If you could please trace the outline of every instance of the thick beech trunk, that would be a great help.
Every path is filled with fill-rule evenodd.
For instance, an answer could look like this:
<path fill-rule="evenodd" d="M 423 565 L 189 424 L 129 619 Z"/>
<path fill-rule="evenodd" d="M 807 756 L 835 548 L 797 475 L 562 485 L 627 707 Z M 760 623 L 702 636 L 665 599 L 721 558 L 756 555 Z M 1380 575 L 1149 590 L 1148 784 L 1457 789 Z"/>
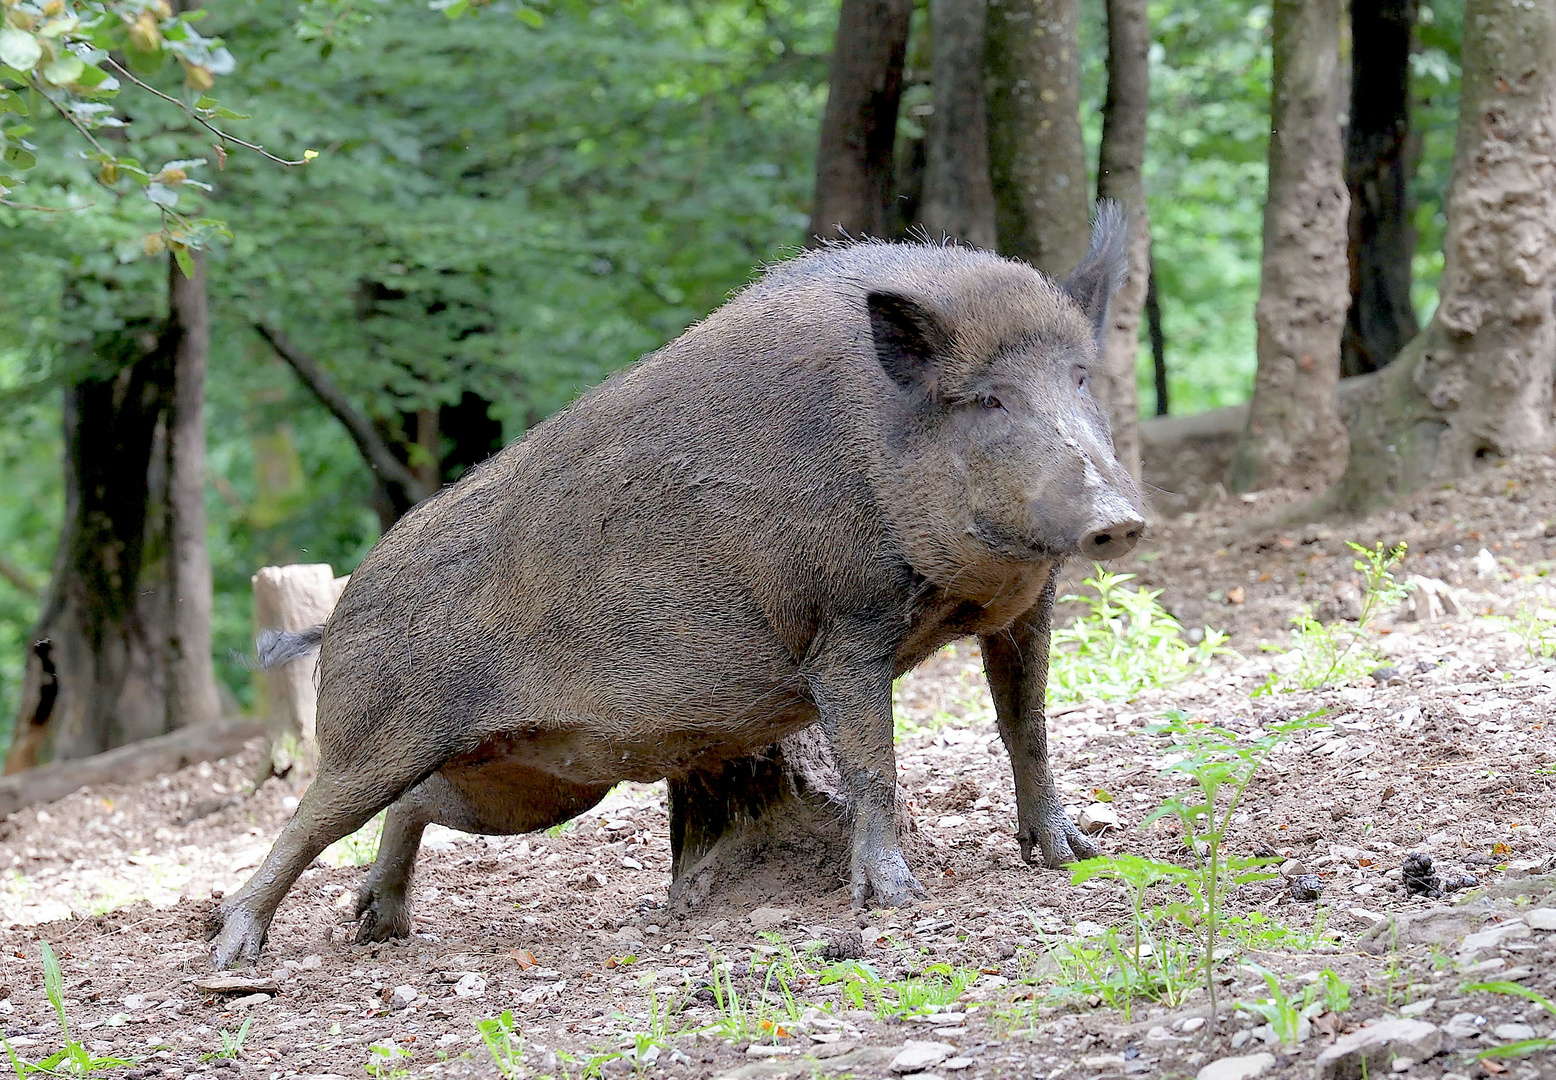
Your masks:
<path fill-rule="evenodd" d="M 829 78 L 829 94 L 820 130 L 814 202 L 807 243 L 811 245 L 844 237 L 887 236 L 895 223 L 891 200 L 895 177 L 893 159 L 906 49 L 912 10 L 911 0 L 843 0 Z"/>
<path fill-rule="evenodd" d="M 1103 378 L 1098 381 L 1109 412 L 1116 455 L 1137 481 L 1140 477 L 1139 396 L 1137 378 L 1141 316 L 1148 288 L 1150 240 L 1143 176 L 1149 96 L 1149 62 L 1150 30 L 1146 0 L 1107 0 L 1108 32 L 1108 81 L 1099 158 L 1098 196 L 1120 202 L 1131 215 L 1129 278 L 1112 300 L 1103 352 Z"/>
<path fill-rule="evenodd" d="M 996 244 L 995 205 L 989 165 L 987 113 L 983 84 L 987 0 L 932 0 L 930 11 L 933 51 L 932 67 L 933 109 L 929 119 L 926 141 L 927 157 L 923 200 L 920 218 L 932 239 L 948 237 L 973 246 L 993 250 Z"/>
<path fill-rule="evenodd" d="M 193 279 L 186 280 L 170 258 L 169 317 L 161 327 L 142 322 L 94 339 L 94 367 L 109 374 L 77 380 L 64 388 L 65 520 L 50 583 L 27 659 L 22 702 L 4 769 L 9 774 L 51 759 L 81 758 L 190 724 L 215 721 L 220 713 L 210 647 L 211 575 L 204 537 L 202 397 L 208 342 L 203 267 L 197 260 Z"/>
<path fill-rule="evenodd" d="M 1336 401 L 1341 333 L 1349 300 L 1346 255 L 1347 196 L 1343 180 L 1337 84 L 1341 0 L 1276 0 L 1273 11 L 1274 63 L 1268 194 L 1264 218 L 1261 292 L 1256 309 L 1258 340 L 1257 373 L 1248 424 L 1231 471 L 1235 490 L 1283 486 L 1320 489 L 1333 481 L 1344 467 L 1347 442 Z"/>
<path fill-rule="evenodd" d="M 1462 93 L 1453 172 L 1446 201 L 1448 221 L 1439 305 L 1431 321 L 1391 365 L 1367 381 L 1366 393 L 1350 414 L 1351 452 L 1346 473 L 1327 499 L 1330 509 L 1363 511 L 1427 484 L 1460 475 L 1485 458 L 1550 450 L 1553 362 L 1556 358 L 1556 26 L 1556 3 L 1515 0 L 1468 0 L 1465 16 Z"/>
<path fill-rule="evenodd" d="M 1354 376 L 1383 368 L 1415 336 L 1419 329 L 1411 300 L 1412 265 L 1415 243 L 1408 200 L 1410 117 L 1410 51 L 1417 0 L 1380 0 L 1350 3 L 1352 39 L 1351 92 L 1346 147 L 1346 181 L 1350 196 L 1348 259 L 1350 274 L 1350 307 L 1342 342 L 1341 375 Z"/>
<path fill-rule="evenodd" d="M 1078 0 L 988 0 L 986 51 L 990 155 L 996 206 L 999 251 L 1023 260 L 1056 279 L 1064 277 L 1079 262 L 1088 244 L 1090 210 L 1084 145 L 1079 118 L 1080 70 L 1078 47 Z"/>

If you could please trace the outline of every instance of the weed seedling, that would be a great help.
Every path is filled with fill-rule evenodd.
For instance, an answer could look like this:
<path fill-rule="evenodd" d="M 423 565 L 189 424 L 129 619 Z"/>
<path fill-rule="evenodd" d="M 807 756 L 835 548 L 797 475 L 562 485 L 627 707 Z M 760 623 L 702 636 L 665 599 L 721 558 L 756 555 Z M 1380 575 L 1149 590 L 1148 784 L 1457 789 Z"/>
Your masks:
<path fill-rule="evenodd" d="M 1522 997 L 1539 1005 L 1556 1019 L 1556 1002 L 1534 991 L 1510 980 L 1468 985 L 1463 988 L 1465 992 L 1481 991 L 1505 995 Z M 1478 1057 L 1482 1059 L 1524 1056 L 1529 1054 L 1556 1049 L 1556 1037 L 1547 1036 L 1515 1041 L 1483 1051 Z"/>
<path fill-rule="evenodd" d="M 15 1074 L 21 1080 L 31 1074 L 86 1077 L 95 1071 L 134 1066 L 135 1060 L 108 1057 L 94 1058 L 83 1044 L 71 1037 L 64 1004 L 62 971 L 50 943 L 40 942 L 46 996 L 56 1012 L 62 1031 L 63 1047 L 41 1060 L 33 1063 L 23 1061 L 1 1034 L 0 1036 Z"/>
<path fill-rule="evenodd" d="M 250 1016 L 246 1018 L 238 1030 L 234 1033 L 224 1029 L 220 1032 L 221 1046 L 219 1050 L 202 1055 L 200 1061 L 206 1061 L 214 1059 L 238 1059 L 249 1032 L 254 1017 Z"/>
<path fill-rule="evenodd" d="M 506 1010 L 495 1017 L 476 1021 L 476 1025 L 484 1044 L 490 1053 L 499 1071 L 506 1080 L 512 1080 L 521 1075 L 524 1040 L 515 1025 L 511 1010 Z"/>
<path fill-rule="evenodd" d="M 410 1056 L 410 1052 L 390 1043 L 374 1043 L 369 1048 L 370 1056 L 364 1067 L 368 1074 L 380 1080 L 395 1080 L 410 1075 L 406 1061 Z"/>
<path fill-rule="evenodd" d="M 1352 567 L 1361 574 L 1363 586 L 1360 613 L 1353 626 L 1338 622 L 1330 624 L 1320 623 L 1307 608 L 1294 619 L 1293 642 L 1299 661 L 1295 670 L 1285 680 L 1275 673 L 1255 694 L 1264 694 L 1276 689 L 1317 689 L 1335 682 L 1346 682 L 1366 674 L 1383 663 L 1383 657 L 1372 643 L 1370 627 L 1375 617 L 1385 608 L 1399 602 L 1406 594 L 1405 586 L 1394 578 L 1392 571 L 1405 557 L 1407 546 L 1404 541 L 1387 550 L 1380 541 L 1372 549 L 1348 540 L 1347 544 L 1357 555 Z"/>

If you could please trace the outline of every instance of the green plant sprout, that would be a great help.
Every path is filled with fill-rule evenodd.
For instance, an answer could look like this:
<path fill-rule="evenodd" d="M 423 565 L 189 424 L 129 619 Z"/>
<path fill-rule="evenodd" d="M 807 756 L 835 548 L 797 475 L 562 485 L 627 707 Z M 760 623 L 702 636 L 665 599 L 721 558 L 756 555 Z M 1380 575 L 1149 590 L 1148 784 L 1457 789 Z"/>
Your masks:
<path fill-rule="evenodd" d="M 495 1017 L 476 1021 L 476 1026 L 484 1044 L 491 1055 L 499 1071 L 506 1080 L 514 1080 L 522 1074 L 522 1062 L 524 1041 L 515 1024 L 511 1010 L 506 1010 Z"/>
<path fill-rule="evenodd" d="M 1362 576 L 1363 584 L 1360 614 L 1353 626 L 1338 622 L 1326 625 L 1315 619 L 1307 606 L 1293 621 L 1293 645 L 1299 659 L 1296 669 L 1285 679 L 1275 672 L 1254 695 L 1258 696 L 1276 689 L 1317 689 L 1337 681 L 1349 681 L 1366 674 L 1383 663 L 1384 658 L 1371 641 L 1370 624 L 1381 610 L 1402 600 L 1407 590 L 1391 573 L 1406 556 L 1407 544 L 1402 541 L 1393 548 L 1385 548 L 1381 541 L 1371 548 L 1347 540 L 1347 546 L 1358 554 L 1352 565 Z"/>
<path fill-rule="evenodd" d="M 248 1016 L 236 1032 L 230 1032 L 224 1029 L 220 1033 L 221 1045 L 220 1049 L 201 1056 L 201 1061 L 206 1061 L 214 1059 L 226 1059 L 235 1060 L 240 1056 L 254 1017 Z"/>
<path fill-rule="evenodd" d="M 46 940 L 40 943 L 46 996 L 56 1012 L 62 1031 L 63 1046 L 40 1061 L 29 1063 L 19 1057 L 4 1036 L 0 1035 L 16 1077 L 20 1080 L 32 1075 L 88 1077 L 92 1072 L 135 1066 L 135 1060 L 109 1057 L 94 1058 L 83 1044 L 71 1037 L 64 1004 L 62 972 L 54 951 Z"/>
<path fill-rule="evenodd" d="M 1492 618 L 1520 640 L 1531 660 L 1537 661 L 1550 659 L 1556 655 L 1556 610 L 1546 606 L 1531 607 L 1526 604 L 1521 604 L 1513 617 L 1497 616 Z"/>
<path fill-rule="evenodd" d="M 1324 1012 L 1343 1013 L 1350 1005 L 1349 987 L 1333 970 L 1325 969 L 1318 979 L 1304 987 L 1299 999 L 1287 996 L 1277 975 L 1260 964 L 1244 964 L 1263 978 L 1270 993 L 1268 998 L 1238 1004 L 1239 1009 L 1262 1017 L 1284 1045 L 1295 1048 L 1301 1040 L 1301 1023 Z"/>
<path fill-rule="evenodd" d="M 1535 991 L 1511 981 L 1496 981 L 1472 984 L 1462 988 L 1466 992 L 1482 991 L 1503 995 L 1522 997 L 1538 1005 L 1556 1018 L 1556 1003 Z M 1556 1037 L 1545 1036 L 1515 1041 L 1487 1049 L 1478 1055 L 1480 1059 L 1514 1057 L 1556 1049 Z"/>
<path fill-rule="evenodd" d="M 378 1080 L 395 1080 L 409 1075 L 409 1070 L 404 1060 L 410 1058 L 410 1052 L 387 1042 L 374 1043 L 369 1048 L 370 1056 L 364 1067 L 367 1072 Z"/>
<path fill-rule="evenodd" d="M 1215 656 L 1228 653 L 1225 634 L 1206 628 L 1198 645 L 1185 638 L 1182 626 L 1158 602 L 1163 590 L 1141 590 L 1123 587 L 1134 574 L 1115 574 L 1097 565 L 1092 576 L 1083 581 L 1096 595 L 1065 595 L 1060 602 L 1079 602 L 1090 610 L 1067 627 L 1053 631 L 1048 684 L 1049 704 L 1087 700 L 1126 700 L 1146 689 L 1182 681 L 1205 666 Z"/>

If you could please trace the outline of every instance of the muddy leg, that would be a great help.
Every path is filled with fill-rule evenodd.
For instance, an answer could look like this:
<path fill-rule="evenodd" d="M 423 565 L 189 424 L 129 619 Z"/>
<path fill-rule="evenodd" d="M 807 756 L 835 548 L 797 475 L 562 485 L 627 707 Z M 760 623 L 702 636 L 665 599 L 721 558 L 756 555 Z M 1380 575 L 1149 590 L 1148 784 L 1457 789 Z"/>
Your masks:
<path fill-rule="evenodd" d="M 1007 630 L 980 638 L 988 682 L 996 708 L 998 727 L 1012 762 L 1018 810 L 1018 842 L 1025 861 L 1054 868 L 1098 855 L 1101 851 L 1065 816 L 1053 780 L 1047 751 L 1045 705 L 1052 612 L 1058 569 L 1055 564 L 1040 602 Z M 1035 859 L 1034 848 L 1042 855 Z"/>
<path fill-rule="evenodd" d="M 883 628 L 866 622 L 835 627 L 806 674 L 822 725 L 833 751 L 845 793 L 853 807 L 851 872 L 853 905 L 862 908 L 873 896 L 881 907 L 909 906 L 913 898 L 928 895 L 906 865 L 896 832 L 896 772 L 891 687 L 894 646 Z"/>
<path fill-rule="evenodd" d="M 238 960 L 254 961 L 262 948 L 277 906 L 305 868 L 330 844 L 357 829 L 417 780 L 416 776 L 392 777 L 355 775 L 346 779 L 328 775 L 322 772 L 304 796 L 294 817 L 288 822 L 262 865 L 241 889 L 223 901 L 208 925 L 208 937 L 214 938 L 213 965 L 218 971 Z"/>

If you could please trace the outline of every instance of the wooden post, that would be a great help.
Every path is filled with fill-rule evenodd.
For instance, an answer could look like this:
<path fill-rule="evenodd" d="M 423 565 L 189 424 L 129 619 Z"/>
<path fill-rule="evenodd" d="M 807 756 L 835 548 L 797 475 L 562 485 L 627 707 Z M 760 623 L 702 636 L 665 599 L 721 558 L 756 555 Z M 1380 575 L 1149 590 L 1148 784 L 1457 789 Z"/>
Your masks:
<path fill-rule="evenodd" d="M 259 782 L 272 775 L 285 776 L 295 767 L 311 773 L 316 759 L 315 735 L 317 654 L 313 654 L 263 673 L 266 693 L 262 704 L 270 746 L 259 772 Z M 251 577 L 256 628 L 295 632 L 326 622 L 348 579 L 335 577 L 328 563 L 264 567 Z"/>

